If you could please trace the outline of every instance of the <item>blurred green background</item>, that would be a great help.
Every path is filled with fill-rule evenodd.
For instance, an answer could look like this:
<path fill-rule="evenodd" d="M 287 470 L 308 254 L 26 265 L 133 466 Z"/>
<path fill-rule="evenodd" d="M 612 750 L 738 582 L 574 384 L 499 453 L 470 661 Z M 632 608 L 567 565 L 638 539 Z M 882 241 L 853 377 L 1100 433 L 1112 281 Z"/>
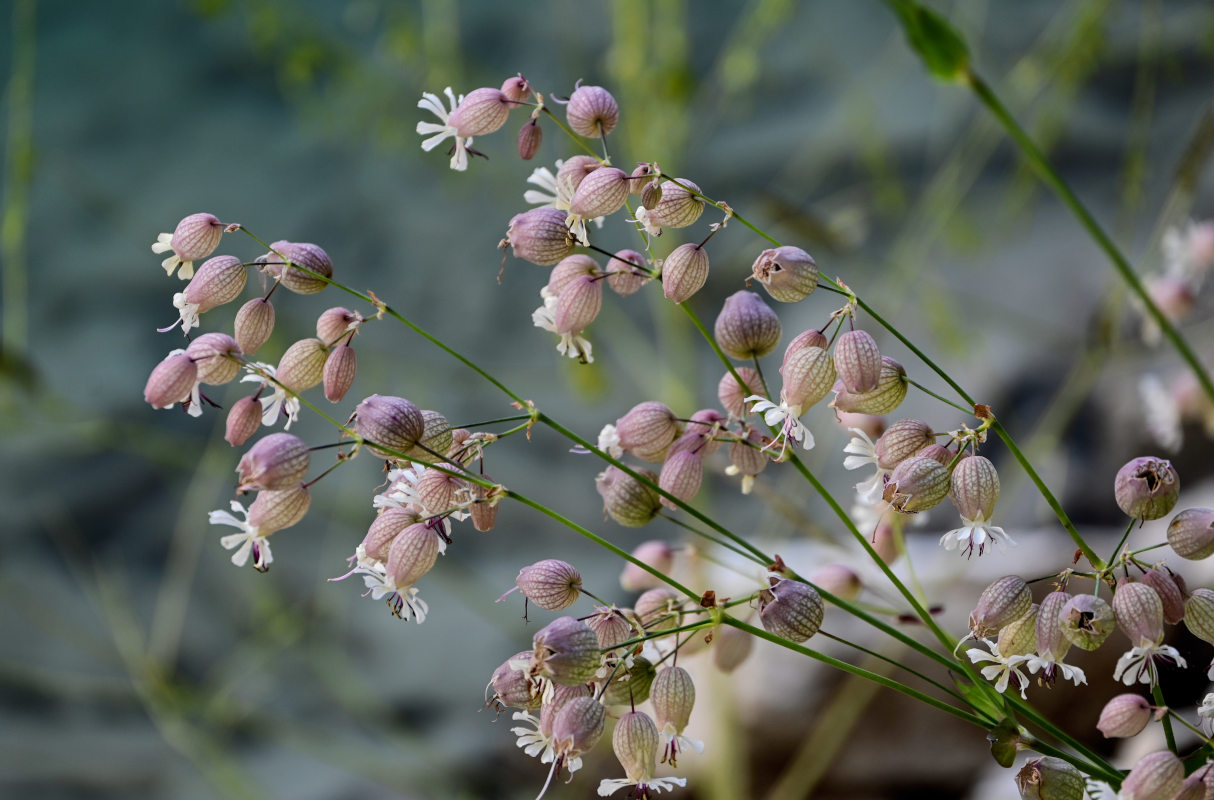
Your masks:
<path fill-rule="evenodd" d="M 519 163 L 512 138 L 522 116 L 476 146 L 491 156 L 459 174 L 417 146 L 420 92 L 495 86 L 520 71 L 544 94 L 568 94 L 578 78 L 610 88 L 623 110 L 611 147 L 617 165 L 655 160 L 816 257 L 824 273 L 848 282 L 1002 415 L 1086 525 L 1115 521 L 1106 496 L 1112 469 L 1148 442 L 1134 411 L 1134 379 L 1143 369 L 1176 370 L 1172 356 L 1140 345 L 1124 298 L 1097 248 L 1025 168 L 996 125 L 963 89 L 930 80 L 882 3 L 654 0 L 525 3 L 361 0 L 228 0 L 97 2 L 14 0 L 0 7 L 0 64 L 5 81 L 2 305 L 0 638 L 0 795 L 44 798 L 532 798 L 546 771 L 515 749 L 509 721 L 480 708 L 487 677 L 548 618 L 522 625 L 520 603 L 492 603 L 530 560 L 558 556 L 576 563 L 595 592 L 628 602 L 615 586 L 618 563 L 523 508 L 504 506 L 493 534 L 465 532 L 420 587 L 433 612 L 423 627 L 396 621 L 352 584 L 330 584 L 368 525 L 378 466 L 366 457 L 318 484 L 308 519 L 274 539 L 276 562 L 267 576 L 232 567 L 205 515 L 230 500 L 236 453 L 222 441 L 223 413 L 152 412 L 140 395 L 147 373 L 181 338 L 154 331 L 176 318 L 169 281 L 148 246 L 186 214 L 206 210 L 266 238 L 318 242 L 332 255 L 338 280 L 376 293 L 588 438 L 642 399 L 660 399 L 682 412 L 713 405 L 720 369 L 681 315 L 652 292 L 609 298 L 590 334 L 599 361 L 587 369 L 556 356 L 553 338 L 530 324 L 547 271 L 509 258 L 499 286 L 500 240 L 533 168 L 572 154 L 551 124 L 536 162 Z M 1158 268 L 1164 227 L 1214 212 L 1209 150 L 1214 140 L 1214 8 L 1207 1 L 934 3 L 969 39 L 976 63 L 1143 272 Z M 713 749 L 699 765 L 689 756 L 690 798 L 1015 798 L 1009 771 L 999 773 L 998 794 L 975 783 L 989 761 L 982 735 L 763 650 L 771 670 L 704 679 L 696 722 Z M 403 395 L 460 423 L 512 413 L 502 396 L 408 330 L 383 322 L 359 336 L 360 377 L 336 417 L 373 392 Z M 592 461 L 540 430 L 490 452 L 487 471 L 628 547 L 655 536 L 682 538 L 668 523 L 637 532 L 601 522 Z M 837 536 L 820 503 L 772 476 L 748 502 L 719 474 L 700 498 L 704 506 L 783 555 Z M 763 242 L 735 223 L 713 241 L 710 285 L 691 302 L 706 321 L 742 283 Z M 332 293 L 281 298 L 272 354 L 309 332 L 319 311 L 347 300 Z M 845 438 L 821 408 L 812 463 L 844 500 L 854 479 L 837 468 Z M 586 797 L 618 768 L 604 743 L 572 786 L 555 785 L 549 797 Z M 1046 519 L 1019 477 L 1007 477 L 1003 504 L 1010 519 L 1028 527 Z M 786 335 L 823 324 L 834 304 L 819 296 L 780 311 Z M 598 240 L 611 250 L 636 243 L 617 219 Z M 332 441 L 331 429 L 307 419 L 298 428 L 311 443 Z M 1208 356 L 1211 325 L 1198 318 L 1189 337 Z M 229 236 L 220 250 L 252 259 L 259 248 Z M 203 330 L 229 326 L 233 307 L 205 315 Z M 905 409 L 942 417 L 920 394 Z M 1208 465 L 1208 443 L 1198 441 L 1188 460 Z M 916 378 L 927 373 L 891 345 Z M 926 579 L 959 571 L 953 558 Z"/>

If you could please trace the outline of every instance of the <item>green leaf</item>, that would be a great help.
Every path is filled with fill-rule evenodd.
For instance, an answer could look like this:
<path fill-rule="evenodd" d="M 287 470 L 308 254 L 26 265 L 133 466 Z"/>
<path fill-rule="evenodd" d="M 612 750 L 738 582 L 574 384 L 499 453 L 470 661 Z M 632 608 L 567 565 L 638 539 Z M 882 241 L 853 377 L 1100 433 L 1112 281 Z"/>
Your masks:
<path fill-rule="evenodd" d="M 961 81 L 969 65 L 969 54 L 967 46 L 959 33 L 940 15 L 912 0 L 888 0 L 897 15 L 911 47 L 919 54 L 928 70 L 933 76 L 946 81 Z"/>
<path fill-rule="evenodd" d="M 958 692 L 962 695 L 973 710 L 991 720 L 1001 720 L 1009 717 L 1009 711 L 1003 702 L 1002 696 L 998 695 L 993 696 L 988 687 L 979 686 L 960 680 L 954 680 Z"/>
<path fill-rule="evenodd" d="M 1018 727 L 1012 721 L 1005 719 L 989 731 L 987 738 L 990 743 L 992 756 L 1000 766 L 1007 768 L 1011 767 L 1015 761 L 1021 739 Z"/>

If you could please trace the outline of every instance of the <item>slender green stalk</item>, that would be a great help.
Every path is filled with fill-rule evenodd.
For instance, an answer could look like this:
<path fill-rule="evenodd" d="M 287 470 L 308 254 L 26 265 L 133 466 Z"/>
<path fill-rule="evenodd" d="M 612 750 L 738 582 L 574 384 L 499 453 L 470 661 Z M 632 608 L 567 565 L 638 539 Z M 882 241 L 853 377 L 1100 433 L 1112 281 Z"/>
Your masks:
<path fill-rule="evenodd" d="M 1131 265 L 1099 224 L 1004 105 L 991 87 L 972 70 L 967 69 L 963 76 L 963 81 L 996 118 L 1019 148 L 1022 155 L 1041 180 L 1055 192 L 1105 254 L 1117 273 L 1138 299 L 1173 347 L 1190 368 L 1210 400 L 1214 402 L 1214 383 L 1190 346 L 1148 293 Z"/>
<path fill-rule="evenodd" d="M 1131 519 L 1123 535 L 1107 560 L 1107 564 L 1113 565 L 1117 557 L 1133 529 L 1140 521 L 1135 519 Z"/>
<path fill-rule="evenodd" d="M 879 660 L 897 667 L 915 676 L 946 694 L 966 704 L 970 703 L 966 698 L 954 690 L 923 674 L 895 660 L 870 649 L 820 629 L 816 635 L 833 640 Z M 984 717 L 989 725 L 995 725 L 998 721 L 984 715 L 980 709 L 974 709 L 977 714 Z"/>
<path fill-rule="evenodd" d="M 1161 721 L 1163 728 L 1168 749 L 1174 753 L 1178 753 L 1171 717 L 1165 715 Z M 1152 685 L 1152 696 L 1157 706 L 1162 707 L 1167 707 L 1161 686 L 1157 682 Z"/>

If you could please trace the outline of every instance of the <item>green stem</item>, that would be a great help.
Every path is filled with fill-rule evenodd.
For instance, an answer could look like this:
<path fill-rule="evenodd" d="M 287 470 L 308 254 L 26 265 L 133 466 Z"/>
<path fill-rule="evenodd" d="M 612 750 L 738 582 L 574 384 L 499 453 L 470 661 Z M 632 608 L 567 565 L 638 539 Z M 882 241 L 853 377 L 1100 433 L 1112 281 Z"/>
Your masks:
<path fill-rule="evenodd" d="M 1133 529 L 1140 521 L 1135 519 L 1131 519 L 1126 530 L 1107 560 L 1107 564 L 1113 564 Z"/>
<path fill-rule="evenodd" d="M 928 395 L 945 404 L 966 414 L 973 415 L 973 407 L 968 408 L 947 399 L 917 382 L 911 379 L 907 378 L 907 383 Z"/>
<path fill-rule="evenodd" d="M 1214 383 L 1187 342 L 1150 296 L 1130 264 L 1084 205 L 1050 164 L 1044 155 L 987 83 L 970 69 L 963 74 L 963 81 L 995 117 L 1020 149 L 1022 155 L 1041 180 L 1055 192 L 1105 254 L 1114 268 L 1197 378 L 1208 398 L 1214 402 Z"/>
<path fill-rule="evenodd" d="M 1169 750 L 1174 754 L 1178 754 L 1174 731 L 1170 717 L 1165 715 L 1161 721 L 1164 731 L 1166 743 Z M 1152 687 L 1152 696 L 1156 705 L 1162 707 L 1167 705 L 1165 701 L 1161 686 L 1156 682 Z"/>
<path fill-rule="evenodd" d="M 583 138 L 578 135 L 553 113 L 545 104 L 542 111 L 546 116 L 556 124 L 580 147 L 597 160 L 600 158 L 591 147 L 588 146 Z"/>

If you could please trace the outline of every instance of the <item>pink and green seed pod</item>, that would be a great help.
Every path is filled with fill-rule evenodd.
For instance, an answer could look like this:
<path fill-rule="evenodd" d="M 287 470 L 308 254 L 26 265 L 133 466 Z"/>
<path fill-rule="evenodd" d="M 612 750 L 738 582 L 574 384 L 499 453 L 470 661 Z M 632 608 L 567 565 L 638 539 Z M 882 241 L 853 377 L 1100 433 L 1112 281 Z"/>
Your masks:
<path fill-rule="evenodd" d="M 757 371 L 751 367 L 744 366 L 736 368 L 737 377 L 731 372 L 726 372 L 719 381 L 717 395 L 722 407 L 731 418 L 738 419 L 745 417 L 747 413 L 744 401 L 746 397 L 758 395 L 763 396 L 762 382 Z"/>
<path fill-rule="evenodd" d="M 144 394 L 145 400 L 155 409 L 168 408 L 187 399 L 197 381 L 198 369 L 193 359 L 184 352 L 166 358 L 153 369 L 145 385 Z"/>
<path fill-rule="evenodd" d="M 880 350 L 874 338 L 864 330 L 851 330 L 841 334 L 835 342 L 834 351 L 834 359 L 839 378 L 846 390 L 853 394 L 861 394 L 876 389 L 880 376 L 882 364 Z"/>
<path fill-rule="evenodd" d="M 563 290 L 557 299 L 554 315 L 554 327 L 557 333 L 578 335 L 583 331 L 597 318 L 602 306 L 602 282 L 590 276 L 581 276 L 570 282 Z"/>
<path fill-rule="evenodd" d="M 940 503 L 948 495 L 951 485 L 951 476 L 947 468 L 937 460 L 926 456 L 913 456 L 900 463 L 891 473 L 885 487 L 885 498 L 895 510 L 904 513 L 915 513 L 932 508 Z"/>
<path fill-rule="evenodd" d="M 1019 772 L 1015 779 L 1022 800 L 1084 800 L 1086 786 L 1083 774 L 1074 766 L 1060 758 L 1047 756 L 1029 760 Z"/>
<path fill-rule="evenodd" d="M 339 345 L 331 349 L 326 359 L 322 375 L 322 383 L 326 399 L 333 403 L 337 403 L 341 401 L 352 386 L 357 373 L 357 359 L 354 349 L 347 345 Z"/>
<path fill-rule="evenodd" d="M 1135 736 L 1143 730 L 1149 722 L 1153 713 L 1153 707 L 1143 696 L 1132 693 L 1117 695 L 1106 703 L 1100 715 L 1097 727 L 1105 738 L 1127 738 Z"/>
<path fill-rule="evenodd" d="M 652 662 L 643 656 L 638 655 L 633 658 L 632 663 L 623 674 L 616 672 L 616 677 L 609 682 L 601 695 L 600 700 L 607 706 L 634 706 L 650 699 L 652 686 L 656 675 L 656 669 Z"/>
<path fill-rule="evenodd" d="M 184 217 L 177 225 L 171 239 L 170 244 L 173 250 L 182 261 L 187 262 L 196 261 L 207 257 L 218 247 L 226 225 L 210 213 L 196 213 Z M 190 275 L 182 275 L 184 279 Z"/>
<path fill-rule="evenodd" d="M 196 336 L 186 348 L 186 353 L 196 364 L 198 382 L 210 385 L 223 385 L 235 379 L 239 373 L 242 363 L 242 352 L 234 338 L 222 333 L 212 332 Z"/>
<path fill-rule="evenodd" d="M 647 262 L 644 256 L 636 250 L 625 249 L 616 252 L 614 256 L 608 263 L 605 270 L 608 274 L 607 281 L 610 288 L 621 296 L 629 296 L 637 291 L 652 278 L 645 272 Z"/>
<path fill-rule="evenodd" d="M 792 246 L 783 246 L 762 252 L 752 266 L 752 274 L 774 299 L 781 302 L 797 302 L 805 298 L 816 289 L 818 282 L 818 271 L 814 259 L 802 249 Z"/>
<path fill-rule="evenodd" d="M 587 683 L 593 679 L 602 662 L 597 635 L 588 625 L 572 617 L 567 616 L 558 618 L 535 634 L 533 638 L 535 674 L 548 678 L 558 685 L 573 686 Z"/>
<path fill-rule="evenodd" d="M 1180 512 L 1170 521 L 1167 532 L 1168 543 L 1175 552 L 1183 558 L 1191 560 L 1202 560 L 1214 553 L 1214 509 L 1206 508 L 1190 508 Z"/>
<path fill-rule="evenodd" d="M 781 336 L 781 325 L 778 317 L 757 293 L 742 290 L 728 297 L 715 321 L 714 330 L 714 339 L 723 351 L 732 358 L 743 360 L 765 356 L 775 349 Z"/>
<path fill-rule="evenodd" d="M 606 715 L 603 705 L 591 697 L 579 697 L 571 700 L 564 705 L 557 714 L 552 726 L 552 745 L 557 756 L 567 761 L 577 758 L 594 748 L 604 731 Z"/>
<path fill-rule="evenodd" d="M 706 251 L 699 244 L 687 243 L 676 248 L 665 260 L 662 267 L 662 282 L 664 296 L 676 303 L 681 303 L 690 298 L 704 286 L 709 272 L 709 259 Z"/>
<path fill-rule="evenodd" d="M 661 510 L 660 495 L 648 485 L 642 483 L 613 465 L 609 467 L 596 478 L 596 488 L 604 502 L 604 509 L 617 523 L 626 527 L 640 527 L 649 523 Z M 643 475 L 655 484 L 658 482 L 658 476 L 647 470 L 636 470 L 638 474 Z"/>
<path fill-rule="evenodd" d="M 1148 647 L 1157 645 L 1162 641 L 1164 633 L 1163 606 L 1158 594 L 1149 586 L 1143 583 L 1121 581 L 1115 591 L 1112 605 L 1117 623 L 1130 640 L 1132 647 Z"/>
<path fill-rule="evenodd" d="M 485 87 L 469 92 L 450 115 L 447 121 L 448 125 L 455 129 L 459 137 L 467 138 L 491 134 L 501 128 L 507 120 L 510 110 L 515 106 L 500 89 Z"/>
<path fill-rule="evenodd" d="M 310 493 L 304 485 L 300 484 L 290 488 L 279 490 L 268 490 L 260 492 L 249 508 L 247 519 L 248 524 L 257 528 L 264 535 L 291 527 L 303 519 L 310 505 Z"/>
<path fill-rule="evenodd" d="M 311 294 L 319 292 L 326 288 L 333 273 L 333 266 L 330 257 L 321 247 L 312 243 L 299 243 L 281 240 L 271 243 L 271 252 L 258 259 L 266 263 L 265 272 L 275 278 L 279 278 L 282 285 L 290 291 L 301 294 Z M 283 259 L 295 267 L 280 263 Z M 316 275 L 305 272 L 298 266 L 308 270 Z"/>
<path fill-rule="evenodd" d="M 1183 763 L 1172 752 L 1164 750 L 1146 755 L 1137 762 L 1123 782 L 1118 796 L 1120 800 L 1172 800 L 1181 787 L 1185 776 Z"/>
<path fill-rule="evenodd" d="M 506 235 L 501 246 L 509 245 L 515 257 L 520 258 L 541 266 L 553 266 L 572 253 L 575 242 L 565 223 L 566 213 L 551 207 L 540 207 L 514 216 L 510 221 Z"/>
<path fill-rule="evenodd" d="M 236 401 L 229 409 L 225 424 L 225 440 L 234 447 L 242 446 L 259 429 L 262 420 L 263 410 L 261 405 L 255 397 L 245 396 Z"/>
<path fill-rule="evenodd" d="M 643 627 L 650 632 L 668 630 L 680 626 L 680 612 L 681 598 L 675 591 L 663 586 L 645 591 L 639 596 L 634 606 L 634 610 Z"/>
<path fill-rule="evenodd" d="M 660 573 L 669 574 L 673 566 L 674 551 L 667 542 L 660 540 L 651 540 L 642 543 L 633 550 L 631 555 L 638 560 L 652 567 Z M 622 589 L 630 592 L 643 591 L 664 585 L 657 577 L 633 563 L 626 562 L 621 573 L 619 581 Z"/>
<path fill-rule="evenodd" d="M 570 213 L 586 219 L 608 216 L 623 207 L 629 196 L 629 178 L 623 171 L 613 167 L 604 166 L 594 171 L 579 184 L 570 201 Z"/>
<path fill-rule="evenodd" d="M 323 382 L 324 366 L 328 356 L 328 350 L 320 340 L 315 338 L 306 338 L 293 343 L 284 353 L 280 360 L 275 372 L 276 381 L 291 392 L 298 394 Z"/>
<path fill-rule="evenodd" d="M 1115 480 L 1115 497 L 1118 505 L 1127 516 L 1144 521 L 1158 519 L 1169 513 L 1175 505 L 1179 495 L 1179 477 L 1169 461 L 1152 457 L 1140 457 L 1131 460 L 1118 471 Z"/>
<path fill-rule="evenodd" d="M 516 103 L 521 103 L 528 100 L 532 91 L 532 87 L 525 77 L 519 74 L 505 80 L 500 88 L 501 92 L 505 95 L 507 99 Z"/>
<path fill-rule="evenodd" d="M 703 476 L 703 464 L 701 456 L 697 453 L 689 450 L 683 450 L 669 454 L 661 469 L 658 484 L 661 489 L 687 504 L 694 499 L 700 488 Z M 660 503 L 673 510 L 679 508 L 670 500 L 662 496 Z"/>
<path fill-rule="evenodd" d="M 656 766 L 656 758 L 659 741 L 658 730 L 652 719 L 643 712 L 632 711 L 620 717 L 613 732 L 612 742 L 614 751 L 629 780 L 642 784 L 652 779 Z"/>
<path fill-rule="evenodd" d="M 184 291 L 186 302 L 198 306 L 198 313 L 204 313 L 236 299 L 244 289 L 247 279 L 247 270 L 240 259 L 232 256 L 222 255 L 207 260 L 197 270 Z"/>
<path fill-rule="evenodd" d="M 600 274 L 597 262 L 589 256 L 584 254 L 574 254 L 563 259 L 555 265 L 550 273 L 546 289 L 548 293 L 557 296 L 573 281 L 578 278 L 588 276 L 596 276 Z"/>
<path fill-rule="evenodd" d="M 238 476 L 238 491 L 287 489 L 303 480 L 310 465 L 310 454 L 308 446 L 300 438 L 288 433 L 272 433 L 259 440 L 241 458 L 236 469 Z"/>
<path fill-rule="evenodd" d="M 766 630 L 795 642 L 807 641 L 819 630 L 823 617 L 823 602 L 816 590 L 804 583 L 787 579 L 780 579 L 769 588 L 760 592 L 759 598 L 761 623 Z"/>
<path fill-rule="evenodd" d="M 406 528 L 418 522 L 421 518 L 414 507 L 389 507 L 379 513 L 369 527 L 361 543 L 366 556 L 380 562 L 387 562 L 391 545 L 397 536 Z"/>
<path fill-rule="evenodd" d="M 600 138 L 610 133 L 617 126 L 619 115 L 618 104 L 610 92 L 600 86 L 579 85 L 570 97 L 565 111 L 570 128 L 580 135 L 590 138 Z"/>
<path fill-rule="evenodd" d="M 905 369 L 898 361 L 886 356 L 882 356 L 882 368 L 877 388 L 868 393 L 854 394 L 847 392 L 842 386 L 838 387 L 836 398 L 830 405 L 838 411 L 855 412 L 876 415 L 888 414 L 895 410 L 906 397 L 908 386 Z"/>
<path fill-rule="evenodd" d="M 371 443 L 379 444 L 398 452 L 408 452 L 418 441 L 424 433 L 424 421 L 420 410 L 412 403 L 400 397 L 377 395 L 370 395 L 356 407 L 354 414 L 354 425 L 356 433 Z M 373 447 L 373 452 L 387 456 L 388 454 Z"/>
<path fill-rule="evenodd" d="M 674 734 L 682 734 L 687 725 L 694 706 L 696 693 L 694 683 L 688 671 L 679 666 L 667 666 L 659 671 L 653 683 L 650 694 L 653 704 L 659 729 L 665 729 L 668 725 Z"/>
<path fill-rule="evenodd" d="M 1094 651 L 1100 647 L 1116 627 L 1115 613 L 1110 605 L 1102 599 L 1092 594 L 1073 595 L 1063 608 L 1059 619 L 1063 634 L 1073 645 L 1083 650 Z"/>
<path fill-rule="evenodd" d="M 796 412 L 803 413 L 824 398 L 830 391 L 836 380 L 836 374 L 833 358 L 829 351 L 815 347 L 803 347 L 786 356 L 780 371 L 783 378 L 781 393 L 781 401 L 789 408 Z"/>
<path fill-rule="evenodd" d="M 316 323 L 317 338 L 328 346 L 334 345 L 342 338 L 352 334 L 362 320 L 362 315 L 341 306 L 328 308 L 318 316 Z M 345 343 L 349 343 L 348 337 Z"/>
<path fill-rule="evenodd" d="M 935 442 L 934 432 L 927 423 L 917 419 L 903 419 L 892 423 L 877 439 L 874 445 L 874 452 L 877 459 L 877 464 L 881 469 L 892 470 L 902 461 L 914 455 Z"/>
<path fill-rule="evenodd" d="M 517 138 L 517 151 L 520 158 L 526 161 L 533 159 L 538 152 L 542 142 L 543 132 L 536 118 L 529 118 L 520 129 Z"/>
<path fill-rule="evenodd" d="M 494 690 L 494 696 L 489 702 L 501 706 L 517 708 L 525 710 L 534 710 L 540 708 L 541 704 L 539 681 L 528 677 L 526 670 L 517 669 L 516 662 L 529 661 L 532 655 L 530 651 L 523 651 L 513 656 L 497 668 L 492 675 L 489 685 Z"/>
<path fill-rule="evenodd" d="M 412 586 L 435 566 L 440 550 L 441 541 L 437 532 L 427 524 L 418 522 L 408 526 L 394 538 L 389 548 L 386 569 L 387 574 L 394 582 L 398 589 Z"/>
<path fill-rule="evenodd" d="M 521 569 L 516 579 L 516 584 L 527 599 L 541 608 L 548 610 L 561 610 L 573 604 L 581 594 L 582 578 L 577 569 L 567 562 L 555 559 L 544 559 Z"/>
<path fill-rule="evenodd" d="M 998 474 L 992 462 L 983 456 L 970 456 L 960 460 L 952 472 L 949 496 L 963 519 L 972 520 L 991 520 L 1000 491 L 1000 483 Z M 951 457 L 952 453 L 946 450 L 947 455 Z"/>
<path fill-rule="evenodd" d="M 620 447 L 638 457 L 648 461 L 658 462 L 663 461 L 667 450 L 680 433 L 680 424 L 677 417 L 669 407 L 657 401 L 646 401 L 636 405 L 615 423 Z"/>
<path fill-rule="evenodd" d="M 980 638 L 986 638 L 996 633 L 1004 627 L 1027 613 L 1032 604 L 1032 596 L 1027 584 L 1020 576 L 1010 575 L 999 578 L 986 587 L 979 596 L 976 606 L 969 616 L 969 626 L 974 635 Z"/>
<path fill-rule="evenodd" d="M 243 352 L 247 354 L 255 353 L 269 338 L 273 331 L 275 322 L 275 313 L 273 305 L 266 298 L 255 298 L 244 304 L 237 313 L 234 324 L 234 337 Z"/>
<path fill-rule="evenodd" d="M 1174 625 L 1180 622 L 1184 616 L 1184 592 L 1176 580 L 1178 576 L 1165 567 L 1148 569 L 1142 576 L 1140 580 L 1146 585 L 1150 586 L 1158 595 L 1162 603 L 1164 619 L 1165 623 Z"/>
<path fill-rule="evenodd" d="M 656 190 L 658 200 L 650 211 L 650 219 L 659 226 L 671 228 L 683 228 L 691 225 L 699 218 L 705 207 L 705 200 L 688 190 L 700 191 L 699 186 L 688 179 L 678 178 L 678 183 L 664 180 Z"/>
<path fill-rule="evenodd" d="M 1204 641 L 1214 644 L 1214 591 L 1204 588 L 1197 588 L 1192 591 L 1185 605 L 1184 625 L 1193 634 Z"/>

